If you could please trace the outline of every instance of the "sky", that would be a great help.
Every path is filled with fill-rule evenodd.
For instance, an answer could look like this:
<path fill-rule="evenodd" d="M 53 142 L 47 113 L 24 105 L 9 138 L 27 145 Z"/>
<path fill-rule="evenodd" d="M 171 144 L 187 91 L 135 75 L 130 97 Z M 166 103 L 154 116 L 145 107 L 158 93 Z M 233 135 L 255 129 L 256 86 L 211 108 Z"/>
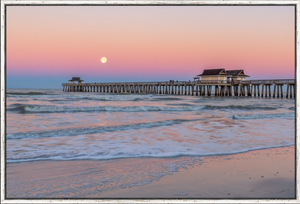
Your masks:
<path fill-rule="evenodd" d="M 7 88 L 61 88 L 61 83 L 66 83 L 74 76 L 80 77 L 86 82 L 128 82 L 186 80 L 191 80 L 205 69 L 222 68 L 229 69 L 243 69 L 246 75 L 251 76 L 247 79 L 295 79 L 295 6 L 8 6 L 6 20 L 7 37 L 6 46 L 7 61 L 6 65 L 7 77 Z M 107 63 L 101 63 L 101 57 L 107 57 Z"/>

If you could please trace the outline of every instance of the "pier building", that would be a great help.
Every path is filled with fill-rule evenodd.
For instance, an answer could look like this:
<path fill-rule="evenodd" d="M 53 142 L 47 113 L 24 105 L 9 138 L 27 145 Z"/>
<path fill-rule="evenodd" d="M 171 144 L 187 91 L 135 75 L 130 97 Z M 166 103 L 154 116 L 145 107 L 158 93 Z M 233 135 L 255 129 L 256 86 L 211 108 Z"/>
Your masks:
<path fill-rule="evenodd" d="M 203 70 L 203 73 L 199 75 L 196 75 L 200 77 L 201 77 L 201 81 L 224 81 L 226 83 L 228 77 L 231 77 L 231 75 L 230 75 L 226 72 L 224 68 L 220 68 L 222 69 L 207 69 Z"/>
<path fill-rule="evenodd" d="M 80 86 L 82 84 L 83 83 L 81 82 L 85 80 L 81 80 L 80 77 L 73 77 L 71 78 L 73 79 L 69 80 L 71 84 L 75 84 L 74 83 L 76 80 Z"/>
<path fill-rule="evenodd" d="M 250 76 L 244 74 L 244 70 L 226 70 L 226 73 L 230 75 L 231 75 L 231 80 L 236 81 L 243 80 L 247 79 L 245 78 Z"/>

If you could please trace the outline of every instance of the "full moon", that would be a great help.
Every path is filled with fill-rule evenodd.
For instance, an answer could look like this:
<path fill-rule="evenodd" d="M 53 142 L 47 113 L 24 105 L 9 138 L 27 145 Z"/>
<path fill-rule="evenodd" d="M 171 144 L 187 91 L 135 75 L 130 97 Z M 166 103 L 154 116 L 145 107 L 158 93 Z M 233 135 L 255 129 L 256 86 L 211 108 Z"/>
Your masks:
<path fill-rule="evenodd" d="M 106 57 L 102 57 L 101 60 L 102 63 L 106 63 L 107 62 L 107 58 Z"/>

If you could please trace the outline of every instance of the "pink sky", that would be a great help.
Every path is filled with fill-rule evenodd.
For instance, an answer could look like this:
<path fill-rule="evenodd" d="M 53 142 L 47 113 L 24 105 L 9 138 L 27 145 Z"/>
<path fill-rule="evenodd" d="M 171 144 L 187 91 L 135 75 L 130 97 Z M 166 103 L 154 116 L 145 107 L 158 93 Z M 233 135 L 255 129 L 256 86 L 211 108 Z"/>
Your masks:
<path fill-rule="evenodd" d="M 7 6 L 7 72 L 9 79 L 13 80 L 14 76 L 48 77 L 63 76 L 67 80 L 73 76 L 78 76 L 95 81 L 125 81 L 132 80 L 137 81 L 171 79 L 188 80 L 201 73 L 203 69 L 224 67 L 228 69 L 244 69 L 246 74 L 250 75 L 252 79 L 277 78 L 295 78 L 295 8 L 291 6 Z M 104 64 L 100 62 L 100 58 L 104 56 L 109 60 Z"/>

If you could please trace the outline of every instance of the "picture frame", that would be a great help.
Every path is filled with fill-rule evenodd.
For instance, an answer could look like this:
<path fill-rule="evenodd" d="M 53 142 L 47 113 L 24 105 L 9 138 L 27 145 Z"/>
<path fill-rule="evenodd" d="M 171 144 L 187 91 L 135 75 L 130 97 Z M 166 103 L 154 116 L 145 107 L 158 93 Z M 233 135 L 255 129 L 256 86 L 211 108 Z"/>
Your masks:
<path fill-rule="evenodd" d="M 7 0 L 1 1 L 1 63 L 1 203 L 63 203 L 188 203 L 192 202 L 197 203 L 205 203 L 209 202 L 218 203 L 251 203 L 255 202 L 274 203 L 300 203 L 299 194 L 299 176 L 298 172 L 299 168 L 299 164 L 298 160 L 299 154 L 298 148 L 299 142 L 298 138 L 299 132 L 299 127 L 298 122 L 295 123 L 296 133 L 295 151 L 296 161 L 296 198 L 294 199 L 241 199 L 237 198 L 231 199 L 186 199 L 182 197 L 171 199 L 109 199 L 52 199 L 8 199 L 6 196 L 6 190 L 7 186 L 5 174 L 6 175 L 6 124 L 7 110 L 6 103 L 7 69 L 6 71 L 7 63 L 6 43 L 7 37 L 6 26 L 6 10 L 7 6 L 18 5 L 33 5 L 31 6 L 40 5 L 46 6 L 57 5 L 66 5 L 79 6 L 83 5 L 96 6 L 116 5 L 123 6 L 136 5 L 143 6 L 176 5 L 190 5 L 205 6 L 210 5 L 214 6 L 227 5 L 271 6 L 274 5 L 294 5 L 296 10 L 295 15 L 296 22 L 295 23 L 295 63 L 296 87 L 297 87 L 299 82 L 298 78 L 299 74 L 299 63 L 300 58 L 299 51 L 300 41 L 299 43 L 300 13 L 300 5 L 299 1 L 221 1 L 5 1 Z M 296 88 L 296 105 L 295 111 L 296 115 L 296 122 L 298 117 L 298 101 L 299 89 Z"/>

